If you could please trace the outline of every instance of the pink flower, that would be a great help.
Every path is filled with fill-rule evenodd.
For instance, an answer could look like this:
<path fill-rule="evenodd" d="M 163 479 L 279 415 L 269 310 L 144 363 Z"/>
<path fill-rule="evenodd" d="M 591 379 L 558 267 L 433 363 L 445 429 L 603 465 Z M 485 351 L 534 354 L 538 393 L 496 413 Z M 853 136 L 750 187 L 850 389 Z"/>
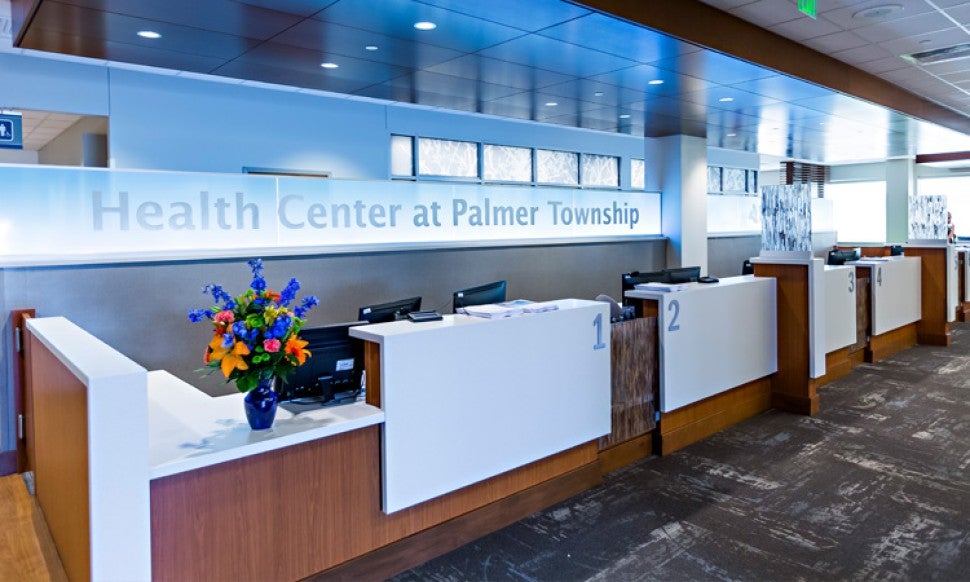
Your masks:
<path fill-rule="evenodd" d="M 215 315 L 213 319 L 216 323 L 231 324 L 234 322 L 234 315 L 232 311 L 228 310 L 223 310 Z"/>
<path fill-rule="evenodd" d="M 281 347 L 281 342 L 277 339 L 268 339 L 264 340 L 263 345 L 264 350 L 269 353 L 275 353 L 279 351 Z"/>

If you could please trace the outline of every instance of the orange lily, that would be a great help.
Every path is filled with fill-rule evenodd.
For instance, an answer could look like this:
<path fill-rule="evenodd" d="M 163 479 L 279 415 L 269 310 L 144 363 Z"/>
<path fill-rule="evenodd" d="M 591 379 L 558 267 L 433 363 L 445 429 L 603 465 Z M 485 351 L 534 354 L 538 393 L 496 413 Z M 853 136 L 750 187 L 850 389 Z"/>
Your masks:
<path fill-rule="evenodd" d="M 246 344 L 238 341 L 230 348 L 222 347 L 222 336 L 215 336 L 208 346 L 212 351 L 210 355 L 210 361 L 218 360 L 224 376 L 228 378 L 234 369 L 244 370 L 248 370 L 248 365 L 245 360 L 245 356 L 249 355 L 250 351 Z"/>
<path fill-rule="evenodd" d="M 297 360 L 299 366 L 305 364 L 306 357 L 310 355 L 310 351 L 304 348 L 309 342 L 294 336 L 287 340 L 285 347 L 286 354 L 294 356 Z"/>

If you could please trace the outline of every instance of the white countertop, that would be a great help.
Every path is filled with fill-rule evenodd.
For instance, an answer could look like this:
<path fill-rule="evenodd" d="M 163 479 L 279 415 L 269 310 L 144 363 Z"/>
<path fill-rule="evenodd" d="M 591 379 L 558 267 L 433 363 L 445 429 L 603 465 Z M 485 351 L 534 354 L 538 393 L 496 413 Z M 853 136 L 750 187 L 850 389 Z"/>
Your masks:
<path fill-rule="evenodd" d="M 743 275 L 740 276 L 720 278 L 717 283 L 700 283 L 696 282 L 684 284 L 684 288 L 676 291 L 644 290 L 637 289 L 625 292 L 623 296 L 627 297 L 643 299 L 655 299 L 659 297 L 669 297 L 678 296 L 688 293 L 694 293 L 707 292 L 718 289 L 722 289 L 726 287 L 750 283 L 763 280 L 765 278 L 758 278 L 753 275 Z"/>
<path fill-rule="evenodd" d="M 242 393 L 212 397 L 165 371 L 148 372 L 149 459 L 151 480 L 318 439 L 384 422 L 384 413 L 379 409 L 362 402 L 330 407 L 317 407 L 296 415 L 280 405 L 272 429 L 251 431 L 245 416 Z"/>
<path fill-rule="evenodd" d="M 556 311 L 570 309 L 600 303 L 595 301 L 576 299 L 561 299 L 542 303 L 556 304 L 559 310 L 534 313 L 525 313 L 504 318 L 487 318 L 464 315 L 465 314 L 444 315 L 442 320 L 422 322 L 398 321 L 352 327 L 349 331 L 351 336 L 367 341 L 382 344 L 384 339 L 388 337 L 439 330 L 445 328 L 491 324 L 523 317 L 534 318 L 546 316 Z"/>

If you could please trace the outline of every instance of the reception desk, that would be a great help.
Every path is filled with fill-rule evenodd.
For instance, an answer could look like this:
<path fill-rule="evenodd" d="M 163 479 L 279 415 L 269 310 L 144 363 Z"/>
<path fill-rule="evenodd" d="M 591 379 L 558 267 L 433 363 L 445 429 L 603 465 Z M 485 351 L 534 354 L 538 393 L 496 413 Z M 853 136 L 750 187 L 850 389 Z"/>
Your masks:
<path fill-rule="evenodd" d="M 492 321 L 456 315 L 438 322 L 381 324 L 355 330 L 367 343 L 368 400 L 383 402 L 387 409 L 364 402 L 303 411 L 282 404 L 272 429 L 252 432 L 245 420 L 241 393 L 212 398 L 165 371 L 147 371 L 61 317 L 29 320 L 26 337 L 30 458 L 39 500 L 66 571 L 72 580 L 298 580 L 323 572 L 341 578 L 383 579 L 591 487 L 601 480 L 596 439 L 610 432 L 610 359 L 609 306 L 599 302 L 562 300 L 555 311 Z"/>
<path fill-rule="evenodd" d="M 921 257 L 900 256 L 896 257 L 866 257 L 851 264 L 860 271 L 859 276 L 869 277 L 870 300 L 869 315 L 871 333 L 866 354 L 866 361 L 876 362 L 918 342 L 917 326 L 922 313 Z"/>
<path fill-rule="evenodd" d="M 770 407 L 770 377 L 777 369 L 776 299 L 774 279 L 749 276 L 723 278 L 715 284 L 689 284 L 681 291 L 667 292 L 640 289 L 626 292 L 625 297 L 642 301 L 644 314 L 658 317 L 659 375 L 659 405 L 660 417 L 656 433 L 661 454 L 667 454 L 765 410 Z"/>

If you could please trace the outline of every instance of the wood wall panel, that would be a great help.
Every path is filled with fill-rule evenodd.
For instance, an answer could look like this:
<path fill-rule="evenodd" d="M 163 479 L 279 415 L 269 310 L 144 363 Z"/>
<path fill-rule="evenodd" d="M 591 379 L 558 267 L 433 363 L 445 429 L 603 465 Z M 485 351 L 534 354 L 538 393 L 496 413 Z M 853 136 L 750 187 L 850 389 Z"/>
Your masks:
<path fill-rule="evenodd" d="M 826 372 L 823 376 L 812 380 L 816 389 L 834 381 L 847 375 L 851 372 L 853 365 L 853 361 L 850 357 L 850 347 L 846 347 L 826 354 Z"/>
<path fill-rule="evenodd" d="M 13 417 L 16 424 L 18 415 L 23 415 L 24 421 L 24 434 L 22 439 L 15 427 L 16 441 L 15 464 L 14 472 L 25 472 L 31 469 L 30 462 L 31 454 L 28 453 L 28 446 L 32 444 L 28 423 L 33 421 L 27 413 L 27 402 L 29 397 L 26 386 L 29 378 L 27 371 L 26 349 L 21 349 L 20 353 L 12 352 L 13 359 L 11 367 L 13 380 L 12 390 L 13 394 Z M 16 345 L 19 336 L 21 342 L 26 339 L 25 320 L 35 316 L 35 309 L 12 310 L 10 320 L 10 328 L 13 335 L 11 345 Z M 0 469 L 0 475 L 7 472 Z"/>
<path fill-rule="evenodd" d="M 918 342 L 922 344 L 949 346 L 951 339 L 948 320 L 947 291 L 947 274 L 949 270 L 946 258 L 947 247 L 906 247 L 906 256 L 917 256 L 921 258 L 921 300 L 922 304 L 921 317 L 917 327 Z"/>
<path fill-rule="evenodd" d="M 667 413 L 662 413 L 656 432 L 658 442 L 654 449 L 663 455 L 667 455 L 771 408 L 772 404 L 772 383 L 770 375 Z"/>
<path fill-rule="evenodd" d="M 28 332 L 25 339 L 29 369 L 32 413 L 33 467 L 37 500 L 43 511 L 66 573 L 73 582 L 91 580 L 90 546 L 87 401 L 86 387 L 38 340 Z"/>
<path fill-rule="evenodd" d="M 869 346 L 865 354 L 867 362 L 878 362 L 902 350 L 910 347 L 916 344 L 918 340 L 918 323 L 913 323 L 877 336 L 872 336 L 869 342 Z"/>
<path fill-rule="evenodd" d="M 151 485 L 151 501 L 153 579 L 157 581 L 208 580 L 295 580 L 310 576 L 431 527 L 554 478 L 593 464 L 599 473 L 594 441 L 391 515 L 381 512 L 380 448 L 379 427 L 375 426 L 190 472 L 154 480 Z"/>
<path fill-rule="evenodd" d="M 380 345 L 374 342 L 366 341 L 364 344 L 364 369 L 366 370 L 365 387 L 365 399 L 366 403 L 379 408 L 381 407 L 381 364 Z"/>
<path fill-rule="evenodd" d="M 612 412 L 611 417 L 612 429 L 610 434 L 599 439 L 599 449 L 605 449 L 619 443 L 645 434 L 654 428 L 655 393 L 658 385 L 658 375 L 657 318 L 647 317 L 611 324 L 611 398 Z"/>
<path fill-rule="evenodd" d="M 601 470 L 604 475 L 636 461 L 647 457 L 653 454 L 653 436 L 652 432 L 625 441 L 599 451 L 599 461 Z"/>
<path fill-rule="evenodd" d="M 778 372 L 772 376 L 772 406 L 794 413 L 813 415 L 819 411 L 819 403 L 814 384 L 810 376 L 809 307 L 808 270 L 807 265 L 767 264 L 755 263 L 755 276 L 776 277 L 778 341 Z"/>
<path fill-rule="evenodd" d="M 856 342 L 848 348 L 853 361 L 863 361 L 857 353 L 863 353 L 867 347 L 871 331 L 870 270 L 866 268 L 856 268 Z"/>

